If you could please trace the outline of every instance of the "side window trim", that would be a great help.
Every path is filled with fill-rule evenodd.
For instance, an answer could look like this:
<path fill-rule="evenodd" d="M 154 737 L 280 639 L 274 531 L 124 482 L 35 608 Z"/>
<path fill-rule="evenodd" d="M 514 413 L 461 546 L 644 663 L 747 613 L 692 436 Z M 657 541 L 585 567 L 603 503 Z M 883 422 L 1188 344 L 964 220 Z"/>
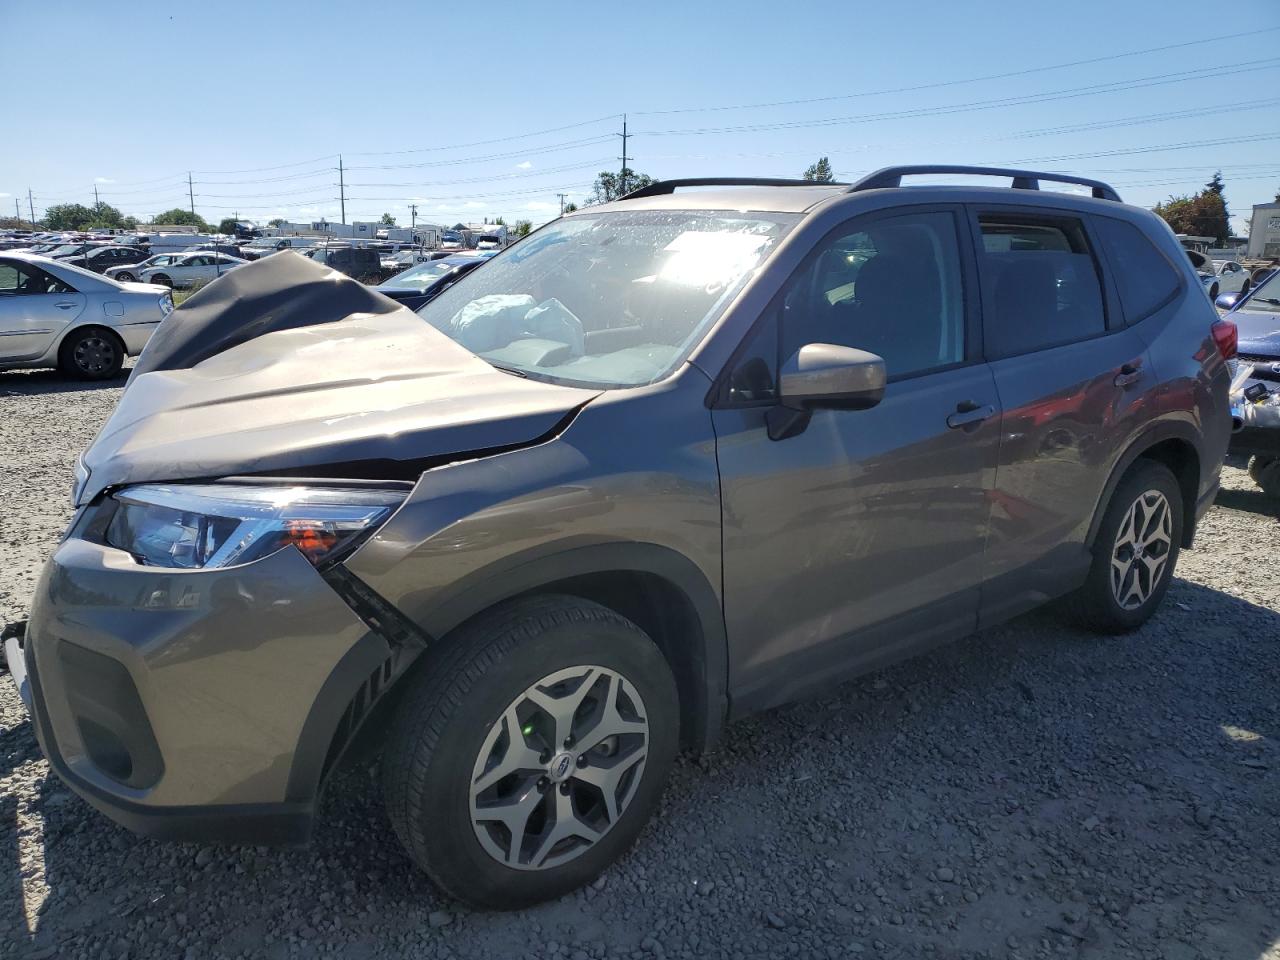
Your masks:
<path fill-rule="evenodd" d="M 981 296 L 982 314 L 984 321 L 988 311 L 994 312 L 994 293 L 991 276 L 981 270 L 979 252 L 985 249 L 982 230 L 981 217 L 987 215 L 1019 217 L 1055 221 L 1075 221 L 1080 223 L 1085 234 L 1099 287 L 1103 310 L 1103 331 L 1091 335 L 1054 344 L 1019 354 L 991 355 L 987 348 L 988 339 L 985 322 L 981 334 L 982 349 L 988 360 L 1003 360 L 1013 356 L 1021 356 L 1088 342 L 1108 336 L 1123 327 L 1115 319 L 1122 317 L 1119 304 L 1114 296 L 1109 267 L 1104 261 L 1099 239 L 1094 231 L 1090 229 L 1089 215 L 1077 210 L 1047 206 L 992 204 L 965 204 Z"/>
<path fill-rule="evenodd" d="M 742 408 L 772 406 L 777 401 L 767 400 L 742 401 L 733 399 L 730 394 L 732 374 L 762 329 L 775 319 L 775 375 L 787 358 L 782 356 L 782 326 L 779 316 L 784 299 L 793 281 L 811 268 L 823 247 L 838 237 L 854 232 L 857 226 L 914 214 L 945 213 L 951 215 L 960 264 L 961 300 L 965 341 L 964 360 L 907 374 L 887 377 L 889 383 L 906 381 L 984 362 L 980 318 L 980 295 L 976 253 L 971 232 L 966 228 L 967 212 L 964 203 L 933 203 L 889 207 L 857 214 L 835 225 L 814 242 L 804 257 L 784 280 L 779 289 L 743 337 L 718 375 L 714 393 L 714 407 Z"/>

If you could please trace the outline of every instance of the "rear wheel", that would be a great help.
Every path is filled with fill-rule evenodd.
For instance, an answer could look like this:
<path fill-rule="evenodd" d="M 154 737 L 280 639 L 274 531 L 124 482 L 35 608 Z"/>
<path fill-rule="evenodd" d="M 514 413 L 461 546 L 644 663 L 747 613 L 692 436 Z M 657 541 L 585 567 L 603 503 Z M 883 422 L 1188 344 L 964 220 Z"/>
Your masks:
<path fill-rule="evenodd" d="M 72 332 L 61 346 L 59 356 L 59 368 L 69 376 L 83 380 L 107 380 L 119 375 L 125 356 L 124 346 L 116 335 L 103 328 L 87 327 Z"/>
<path fill-rule="evenodd" d="M 1211 301 L 1216 301 L 1219 294 L 1219 287 L 1216 283 L 1210 288 L 1209 297 Z"/>
<path fill-rule="evenodd" d="M 1249 476 L 1268 496 L 1280 498 L 1280 458 L 1255 455 L 1250 458 L 1247 468 Z"/>
<path fill-rule="evenodd" d="M 1079 623 L 1098 632 L 1113 634 L 1131 631 L 1142 625 L 1157 610 L 1172 577 L 1182 537 L 1182 499 L 1180 487 L 1168 468 L 1152 460 L 1139 459 L 1116 488 L 1099 527 L 1093 549 L 1093 559 L 1086 583 L 1064 601 L 1066 611 Z"/>
<path fill-rule="evenodd" d="M 134 275 L 127 271 L 122 271 L 116 274 L 115 279 L 120 282 L 131 282 L 136 279 Z"/>
<path fill-rule="evenodd" d="M 442 653 L 421 666 L 397 711 L 382 762 L 385 797 L 390 821 L 413 858 L 445 893 L 478 906 L 511 909 L 558 897 L 590 881 L 630 847 L 656 807 L 678 744 L 678 703 L 674 680 L 662 653 L 639 627 L 602 606 L 573 597 L 540 597 L 504 604 L 463 628 Z"/>

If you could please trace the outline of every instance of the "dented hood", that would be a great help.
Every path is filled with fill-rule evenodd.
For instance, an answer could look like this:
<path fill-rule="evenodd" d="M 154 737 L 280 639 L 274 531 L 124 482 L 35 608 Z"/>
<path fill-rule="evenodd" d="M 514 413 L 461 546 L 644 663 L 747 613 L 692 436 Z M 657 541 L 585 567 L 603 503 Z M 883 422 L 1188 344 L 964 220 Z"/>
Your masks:
<path fill-rule="evenodd" d="M 142 355 L 118 405 L 82 459 L 88 476 L 78 492 L 78 503 L 120 484 L 258 474 L 413 480 L 423 469 L 451 458 L 528 444 L 546 437 L 598 392 L 531 381 L 493 368 L 416 315 L 353 280 L 294 254 L 280 254 L 238 269 L 201 291 L 166 319 Z"/>

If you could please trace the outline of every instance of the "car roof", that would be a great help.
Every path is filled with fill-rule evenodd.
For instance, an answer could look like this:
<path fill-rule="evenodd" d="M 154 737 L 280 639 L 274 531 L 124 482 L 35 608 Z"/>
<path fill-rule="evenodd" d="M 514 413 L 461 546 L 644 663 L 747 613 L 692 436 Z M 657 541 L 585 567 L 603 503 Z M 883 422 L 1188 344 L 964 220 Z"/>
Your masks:
<path fill-rule="evenodd" d="M 765 186 L 713 187 L 682 190 L 671 193 L 630 199 L 625 198 L 609 203 L 581 208 L 567 216 L 619 209 L 686 210 L 749 210 L 765 212 L 803 213 L 825 200 L 847 192 L 848 186 L 844 184 L 820 184 L 812 186 Z"/>

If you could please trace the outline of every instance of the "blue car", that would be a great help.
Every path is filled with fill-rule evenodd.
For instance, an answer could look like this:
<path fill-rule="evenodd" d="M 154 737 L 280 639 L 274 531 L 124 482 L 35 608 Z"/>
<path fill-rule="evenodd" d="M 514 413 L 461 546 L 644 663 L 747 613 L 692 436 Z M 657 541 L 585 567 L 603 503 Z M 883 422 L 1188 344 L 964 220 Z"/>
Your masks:
<path fill-rule="evenodd" d="M 1217 299 L 1216 306 L 1229 310 L 1227 317 L 1236 324 L 1238 335 L 1238 356 L 1233 378 L 1231 399 L 1234 430 L 1230 447 L 1231 453 L 1249 457 L 1248 471 L 1255 482 L 1270 495 L 1280 497 L 1280 269 L 1274 269 L 1256 282 L 1252 289 L 1243 295 L 1225 294 Z"/>

